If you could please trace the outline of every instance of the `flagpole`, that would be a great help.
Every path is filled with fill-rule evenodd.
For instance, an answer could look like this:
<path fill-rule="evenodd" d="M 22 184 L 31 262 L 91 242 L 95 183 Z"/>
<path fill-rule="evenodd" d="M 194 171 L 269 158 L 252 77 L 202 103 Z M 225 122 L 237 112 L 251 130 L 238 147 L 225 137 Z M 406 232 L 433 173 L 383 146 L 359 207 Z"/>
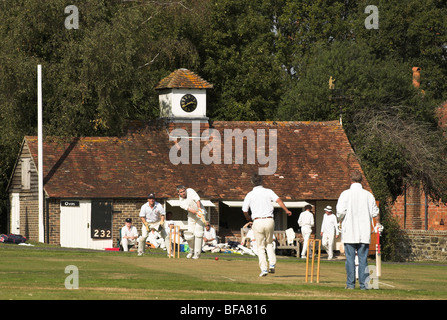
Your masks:
<path fill-rule="evenodd" d="M 38 199 L 39 203 L 38 222 L 38 226 L 39 242 L 44 243 L 44 233 L 43 210 L 43 174 L 43 150 L 42 117 L 42 82 L 41 65 L 37 65 L 38 77 Z"/>

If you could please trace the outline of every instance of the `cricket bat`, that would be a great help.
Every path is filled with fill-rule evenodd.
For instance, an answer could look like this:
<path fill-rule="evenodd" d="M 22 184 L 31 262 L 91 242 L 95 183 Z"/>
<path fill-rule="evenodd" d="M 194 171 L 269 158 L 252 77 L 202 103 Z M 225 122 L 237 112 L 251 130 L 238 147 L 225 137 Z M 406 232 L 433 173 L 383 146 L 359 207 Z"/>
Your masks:
<path fill-rule="evenodd" d="M 200 207 L 198 210 L 198 216 L 202 221 L 204 224 L 206 223 L 205 216 L 203 211 Z"/>
<path fill-rule="evenodd" d="M 383 227 L 376 219 L 376 224 L 374 227 L 374 217 L 372 220 L 373 225 L 373 229 L 376 233 L 377 237 L 376 246 L 376 276 L 379 277 L 381 276 L 381 254 L 380 237 L 380 233 L 383 229 Z M 379 206 L 379 201 L 376 201 L 376 204 L 378 208 Z"/>
<path fill-rule="evenodd" d="M 376 273 L 377 277 L 380 277 L 381 275 L 381 256 L 380 237 L 380 232 L 377 227 L 376 233 L 377 231 L 377 235 L 376 252 Z"/>
<path fill-rule="evenodd" d="M 195 201 L 191 200 L 189 207 L 191 209 L 197 211 L 197 217 L 199 217 L 205 225 L 206 222 L 205 215 L 205 214 L 204 210 L 202 208 L 198 207 L 197 203 Z"/>

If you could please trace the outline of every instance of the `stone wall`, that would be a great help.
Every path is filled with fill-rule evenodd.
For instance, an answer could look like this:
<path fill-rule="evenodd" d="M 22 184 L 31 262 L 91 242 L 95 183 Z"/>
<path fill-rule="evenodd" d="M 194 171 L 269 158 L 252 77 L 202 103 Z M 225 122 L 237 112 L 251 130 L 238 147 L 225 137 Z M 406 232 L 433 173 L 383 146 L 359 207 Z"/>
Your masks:
<path fill-rule="evenodd" d="M 401 251 L 401 255 L 409 261 L 432 261 L 447 262 L 447 231 L 436 231 L 414 230 L 404 230 L 404 235 L 405 239 L 402 239 L 401 246 L 399 249 Z"/>

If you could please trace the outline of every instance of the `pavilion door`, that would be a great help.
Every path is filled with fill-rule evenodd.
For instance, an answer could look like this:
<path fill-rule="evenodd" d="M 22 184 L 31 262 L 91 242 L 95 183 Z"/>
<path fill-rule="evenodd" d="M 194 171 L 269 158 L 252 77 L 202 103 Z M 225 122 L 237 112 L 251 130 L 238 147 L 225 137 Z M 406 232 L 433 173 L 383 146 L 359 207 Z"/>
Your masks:
<path fill-rule="evenodd" d="M 60 234 L 60 242 L 62 247 L 82 248 L 93 249 L 103 249 L 112 247 L 113 242 L 111 232 L 111 228 L 112 210 L 111 201 L 91 200 L 77 200 L 75 201 L 61 201 Z"/>

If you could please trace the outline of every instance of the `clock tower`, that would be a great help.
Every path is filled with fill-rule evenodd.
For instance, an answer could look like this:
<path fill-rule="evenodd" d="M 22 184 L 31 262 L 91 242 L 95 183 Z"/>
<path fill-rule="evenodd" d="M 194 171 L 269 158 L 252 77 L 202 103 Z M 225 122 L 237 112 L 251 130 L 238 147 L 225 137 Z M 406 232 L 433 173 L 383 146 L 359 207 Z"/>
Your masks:
<path fill-rule="evenodd" d="M 212 89 L 213 85 L 209 83 L 188 69 L 177 69 L 168 76 L 160 81 L 156 88 L 159 94 L 160 112 L 160 118 L 165 118 L 173 120 L 209 120 L 206 116 L 206 89 Z"/>

